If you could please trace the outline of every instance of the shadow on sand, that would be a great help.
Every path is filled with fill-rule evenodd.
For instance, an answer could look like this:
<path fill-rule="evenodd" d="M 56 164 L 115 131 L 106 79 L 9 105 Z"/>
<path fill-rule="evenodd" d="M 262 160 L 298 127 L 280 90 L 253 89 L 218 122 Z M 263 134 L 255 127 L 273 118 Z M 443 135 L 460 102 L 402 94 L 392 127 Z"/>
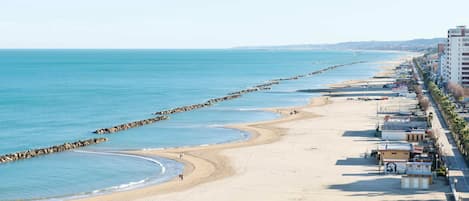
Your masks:
<path fill-rule="evenodd" d="M 444 185 L 437 185 L 432 187 L 428 190 L 401 189 L 400 178 L 396 177 L 394 178 L 383 178 L 367 180 L 362 180 L 346 184 L 342 184 L 330 185 L 329 189 L 341 190 L 342 191 L 357 192 L 351 196 L 356 196 L 377 197 L 385 195 L 405 195 L 426 194 L 430 192 L 443 192 L 448 193 L 448 187 Z"/>
<path fill-rule="evenodd" d="M 343 134 L 344 137 L 367 137 L 375 139 L 377 138 L 375 136 L 376 132 L 375 130 L 363 130 L 361 131 L 345 131 Z"/>
<path fill-rule="evenodd" d="M 335 165 L 346 166 L 367 166 L 374 165 L 376 164 L 376 160 L 377 159 L 368 157 L 369 158 L 360 157 L 354 158 L 348 157 L 345 159 L 341 159 L 337 160 Z"/>

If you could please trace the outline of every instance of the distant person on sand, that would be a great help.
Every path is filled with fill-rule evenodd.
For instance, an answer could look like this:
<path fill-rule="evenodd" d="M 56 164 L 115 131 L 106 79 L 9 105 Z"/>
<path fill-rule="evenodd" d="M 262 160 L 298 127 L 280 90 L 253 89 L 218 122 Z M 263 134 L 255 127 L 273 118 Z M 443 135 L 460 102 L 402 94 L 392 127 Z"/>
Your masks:
<path fill-rule="evenodd" d="M 182 153 L 181 154 L 180 152 L 179 157 L 181 160 L 184 154 Z"/>
<path fill-rule="evenodd" d="M 184 178 L 183 174 L 179 174 L 178 176 L 181 181 L 184 179 Z"/>

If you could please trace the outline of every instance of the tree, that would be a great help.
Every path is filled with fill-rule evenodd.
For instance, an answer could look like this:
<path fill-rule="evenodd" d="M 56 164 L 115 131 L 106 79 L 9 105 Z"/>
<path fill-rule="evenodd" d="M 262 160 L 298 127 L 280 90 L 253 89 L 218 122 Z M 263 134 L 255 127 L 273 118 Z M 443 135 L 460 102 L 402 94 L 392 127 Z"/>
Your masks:
<path fill-rule="evenodd" d="M 426 112 L 428 109 L 430 105 L 429 100 L 425 97 L 419 100 L 420 107 L 421 105 L 422 110 Z"/>
<path fill-rule="evenodd" d="M 447 85 L 447 87 L 451 93 L 452 93 L 456 100 L 461 101 L 465 94 L 464 93 L 465 90 L 464 89 L 461 85 L 451 82 L 450 81 Z"/>

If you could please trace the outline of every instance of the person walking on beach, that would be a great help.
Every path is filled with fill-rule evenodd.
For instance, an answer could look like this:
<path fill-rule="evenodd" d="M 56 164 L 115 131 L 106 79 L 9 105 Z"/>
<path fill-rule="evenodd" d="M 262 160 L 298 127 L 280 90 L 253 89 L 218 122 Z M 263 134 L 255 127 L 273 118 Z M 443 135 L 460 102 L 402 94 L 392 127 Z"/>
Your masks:
<path fill-rule="evenodd" d="M 184 179 L 184 178 L 183 174 L 179 174 L 178 176 L 181 181 Z"/>
<path fill-rule="evenodd" d="M 180 152 L 179 157 L 181 160 L 184 154 L 182 153 L 181 154 Z"/>

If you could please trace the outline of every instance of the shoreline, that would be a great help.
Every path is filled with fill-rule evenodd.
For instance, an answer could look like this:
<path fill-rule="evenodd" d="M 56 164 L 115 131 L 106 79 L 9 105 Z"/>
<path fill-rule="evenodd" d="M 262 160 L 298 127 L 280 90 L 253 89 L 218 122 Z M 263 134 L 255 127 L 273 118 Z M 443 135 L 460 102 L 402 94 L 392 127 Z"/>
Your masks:
<path fill-rule="evenodd" d="M 326 105 L 331 103 L 328 97 L 323 95 L 310 99 L 310 103 L 305 105 L 279 108 L 266 108 L 261 110 L 280 114 L 282 117 L 272 120 L 250 123 L 227 125 L 226 128 L 235 129 L 250 133 L 251 137 L 244 141 L 239 141 L 203 146 L 170 148 L 154 150 L 127 151 L 122 153 L 134 154 L 146 156 L 157 156 L 175 160 L 184 164 L 184 180 L 180 182 L 179 178 L 175 178 L 166 182 L 141 188 L 117 192 L 80 199 L 89 201 L 100 200 L 135 200 L 174 192 L 178 192 L 189 189 L 195 186 L 235 175 L 236 171 L 233 168 L 229 158 L 221 153 L 222 151 L 244 147 L 251 147 L 256 145 L 267 144 L 279 141 L 284 135 L 286 129 L 276 126 L 282 123 L 309 119 L 319 117 L 319 115 L 302 110 L 312 107 L 317 107 Z M 333 84 L 333 87 L 343 87 L 349 85 L 366 82 L 363 80 L 348 80 L 341 83 Z M 394 65 L 402 62 L 402 57 L 395 60 L 387 61 L 382 65 Z M 383 73 L 395 68 L 380 68 L 377 74 Z M 179 158 L 179 153 L 184 153 L 183 159 Z M 299 111 L 301 112 L 290 115 L 291 111 Z M 369 80 L 377 80 L 370 77 Z M 403 57 L 408 58 L 409 54 Z"/>
<path fill-rule="evenodd" d="M 144 150 L 119 152 L 119 153 L 144 156 L 155 156 L 162 157 L 180 162 L 184 164 L 184 180 L 182 181 L 177 177 L 166 182 L 125 191 L 110 192 L 109 194 L 105 194 L 76 199 L 82 201 L 115 200 L 133 200 L 148 197 L 149 194 L 154 195 L 180 191 L 188 189 L 196 185 L 220 179 L 234 175 L 235 171 L 231 168 L 229 159 L 220 153 L 225 150 L 240 148 L 272 143 L 281 140 L 283 129 L 271 129 L 277 124 L 285 122 L 315 118 L 317 115 L 305 112 L 301 112 L 291 116 L 289 112 L 293 110 L 299 110 L 302 108 L 322 106 L 330 102 L 325 96 L 312 98 L 308 104 L 296 107 L 282 108 L 266 108 L 261 110 L 266 111 L 279 113 L 281 117 L 273 120 L 269 120 L 252 123 L 247 123 L 235 124 L 224 126 L 225 128 L 241 130 L 250 134 L 250 138 L 246 140 L 203 146 L 168 148 L 156 150 Z M 183 158 L 179 158 L 179 153 L 184 153 Z"/>

